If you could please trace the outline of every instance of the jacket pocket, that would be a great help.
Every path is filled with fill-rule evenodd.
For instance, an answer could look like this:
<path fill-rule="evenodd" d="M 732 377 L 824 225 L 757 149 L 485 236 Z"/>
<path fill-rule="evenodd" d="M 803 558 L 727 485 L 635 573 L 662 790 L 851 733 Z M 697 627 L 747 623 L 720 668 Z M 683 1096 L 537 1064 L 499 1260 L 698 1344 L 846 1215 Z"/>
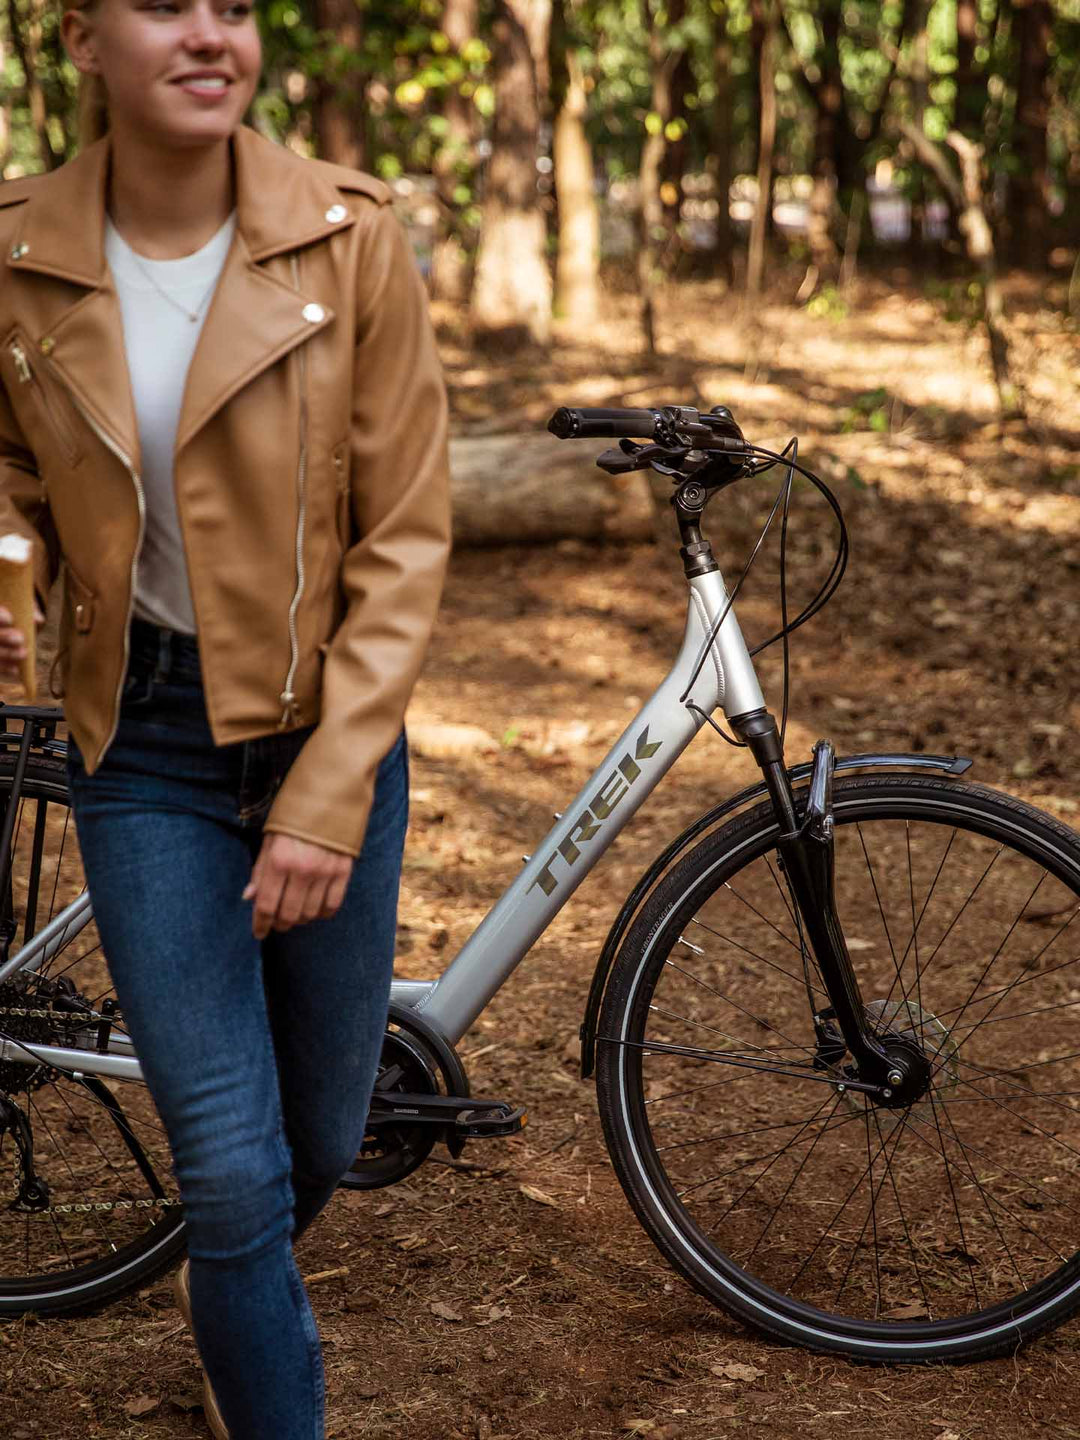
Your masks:
<path fill-rule="evenodd" d="M 42 377 L 38 369 L 31 365 L 30 358 L 34 348 L 17 328 L 8 335 L 4 343 L 7 376 L 14 376 L 14 382 L 9 388 L 11 395 L 17 395 L 21 387 L 27 387 L 34 400 L 35 407 L 55 440 L 66 462 L 73 466 L 80 462 L 82 455 L 71 419 L 65 411 L 63 396 L 57 394 L 55 385 Z"/>
<path fill-rule="evenodd" d="M 333 472 L 336 490 L 336 518 L 338 537 L 343 550 L 348 548 L 352 542 L 352 532 L 350 482 L 349 468 L 350 448 L 347 438 L 336 445 L 332 453 Z"/>
<path fill-rule="evenodd" d="M 93 626 L 95 616 L 97 597 L 95 592 L 79 578 L 68 562 L 65 559 L 65 599 L 73 632 L 78 635 L 88 634 Z"/>

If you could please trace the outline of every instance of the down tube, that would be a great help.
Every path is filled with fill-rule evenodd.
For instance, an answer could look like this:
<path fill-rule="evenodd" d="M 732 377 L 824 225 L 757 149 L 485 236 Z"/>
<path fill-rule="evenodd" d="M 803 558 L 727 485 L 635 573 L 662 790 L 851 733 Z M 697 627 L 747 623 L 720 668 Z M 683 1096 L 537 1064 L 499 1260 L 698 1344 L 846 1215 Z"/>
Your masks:
<path fill-rule="evenodd" d="M 705 720 L 687 706 L 692 703 L 709 715 L 721 704 L 730 715 L 762 708 L 764 700 L 733 610 L 729 612 L 697 678 L 690 684 L 712 627 L 727 605 L 726 591 L 719 572 L 692 578 L 684 641 L 673 667 L 545 838 L 537 845 L 522 872 L 488 914 L 438 981 L 418 994 L 413 1004 L 453 1044 L 463 1035 L 696 734 Z"/>

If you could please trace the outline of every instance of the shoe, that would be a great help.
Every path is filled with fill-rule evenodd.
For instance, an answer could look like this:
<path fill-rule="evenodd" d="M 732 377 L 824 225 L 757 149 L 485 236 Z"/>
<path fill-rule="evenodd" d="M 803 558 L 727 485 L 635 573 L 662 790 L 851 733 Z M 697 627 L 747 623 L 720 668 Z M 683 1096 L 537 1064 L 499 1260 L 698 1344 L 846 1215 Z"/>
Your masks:
<path fill-rule="evenodd" d="M 203 1398 L 204 1415 L 208 1426 L 216 1440 L 230 1440 L 229 1433 L 222 1416 L 211 1385 L 204 1371 Z M 190 1292 L 190 1261 L 185 1259 L 174 1279 L 174 1295 L 177 1308 L 188 1328 L 193 1332 Z"/>

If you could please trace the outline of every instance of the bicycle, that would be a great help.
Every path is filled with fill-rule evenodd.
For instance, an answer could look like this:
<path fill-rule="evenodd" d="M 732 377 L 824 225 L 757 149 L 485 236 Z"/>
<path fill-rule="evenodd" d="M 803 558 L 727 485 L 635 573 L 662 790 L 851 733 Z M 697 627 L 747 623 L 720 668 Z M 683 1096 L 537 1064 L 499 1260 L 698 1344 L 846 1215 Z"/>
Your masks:
<path fill-rule="evenodd" d="M 671 669 L 438 981 L 397 980 L 366 1139 L 344 1184 L 371 1189 L 410 1175 L 441 1139 L 456 1156 L 468 1141 L 515 1133 L 525 1116 L 507 1100 L 472 1097 L 456 1044 L 687 745 L 719 709 L 762 770 L 761 782 L 719 802 L 667 845 L 625 899 L 599 957 L 581 1026 L 583 1078 L 594 1074 L 605 1141 L 629 1204 L 660 1252 L 703 1296 L 770 1336 L 812 1348 L 877 1361 L 963 1360 L 1006 1353 L 1080 1308 L 1075 1185 L 1080 1155 L 1080 1047 L 1070 1039 L 1070 1011 L 1080 1004 L 1069 932 L 1080 909 L 1080 835 L 1018 800 L 960 779 L 972 762 L 959 757 L 878 753 L 841 757 L 819 740 L 809 764 L 785 765 L 788 637 L 834 593 L 846 565 L 847 533 L 835 496 L 798 461 L 795 442 L 779 453 L 748 443 L 729 411 L 670 406 L 653 410 L 557 410 L 548 427 L 561 438 L 620 437 L 597 461 L 612 474 L 650 467 L 670 477 L 689 596 L 684 638 Z M 0 893 L 0 1313 L 61 1312 L 105 1302 L 170 1265 L 184 1245 L 183 1221 L 164 1142 L 104 967 L 70 829 L 57 710 L 8 706 L 0 739 L 0 790 L 6 798 Z M 782 628 L 785 701 L 779 725 L 768 710 L 733 604 L 771 525 L 779 519 Z M 701 525 L 704 510 L 731 485 L 778 467 L 783 479 L 760 539 L 729 594 Z M 810 603 L 788 618 L 785 546 L 794 475 L 817 486 L 838 522 L 837 559 Z"/>

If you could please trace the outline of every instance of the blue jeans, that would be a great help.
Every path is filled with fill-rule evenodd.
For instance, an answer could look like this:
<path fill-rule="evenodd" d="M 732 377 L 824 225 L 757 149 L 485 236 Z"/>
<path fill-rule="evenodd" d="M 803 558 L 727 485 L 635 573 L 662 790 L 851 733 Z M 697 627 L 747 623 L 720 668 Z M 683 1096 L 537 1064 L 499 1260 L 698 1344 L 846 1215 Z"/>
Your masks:
<path fill-rule="evenodd" d="M 408 792 L 404 734 L 379 767 L 371 821 L 338 914 L 255 941 L 251 904 L 240 899 L 260 847 L 262 823 L 281 781 L 310 731 L 288 733 L 216 748 L 207 721 L 195 640 L 135 621 L 119 730 L 98 772 L 88 777 L 74 743 L 70 747 L 69 774 L 77 831 L 99 931 L 124 1018 L 169 1138 L 187 1225 L 194 1327 L 199 1350 L 233 1440 L 323 1440 L 323 1365 L 315 1323 L 293 1255 L 292 1242 L 326 1203 L 359 1150 L 386 1022 Z"/>

